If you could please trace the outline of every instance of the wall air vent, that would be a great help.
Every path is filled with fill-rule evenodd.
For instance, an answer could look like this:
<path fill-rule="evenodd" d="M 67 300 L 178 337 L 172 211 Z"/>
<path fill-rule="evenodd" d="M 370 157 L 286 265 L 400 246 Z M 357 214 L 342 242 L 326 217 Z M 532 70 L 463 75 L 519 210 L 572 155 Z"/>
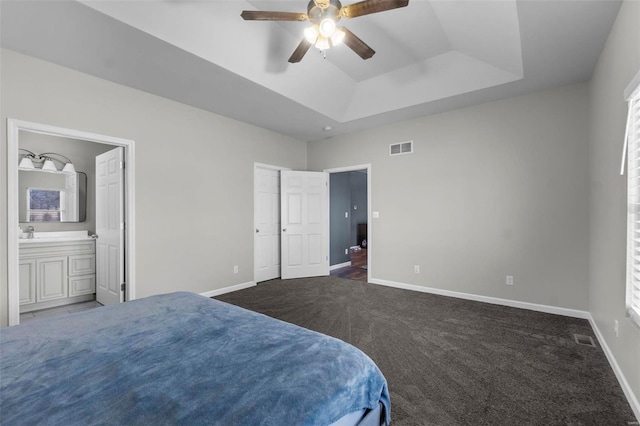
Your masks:
<path fill-rule="evenodd" d="M 396 155 L 408 154 L 413 153 L 413 141 L 406 141 L 408 142 L 404 142 L 393 144 L 392 143 L 389 147 L 389 155 L 393 156 Z"/>

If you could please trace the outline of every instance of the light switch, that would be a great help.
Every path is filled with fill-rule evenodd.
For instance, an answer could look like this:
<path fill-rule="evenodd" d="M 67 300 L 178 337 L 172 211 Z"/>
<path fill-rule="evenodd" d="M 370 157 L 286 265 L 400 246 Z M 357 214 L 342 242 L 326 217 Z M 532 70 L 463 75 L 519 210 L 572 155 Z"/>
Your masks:
<path fill-rule="evenodd" d="M 372 216 L 374 219 L 378 219 L 379 217 L 379 212 L 375 211 L 373 213 L 372 211 Z"/>
<path fill-rule="evenodd" d="M 357 210 L 357 205 L 354 205 L 353 208 L 355 210 Z"/>

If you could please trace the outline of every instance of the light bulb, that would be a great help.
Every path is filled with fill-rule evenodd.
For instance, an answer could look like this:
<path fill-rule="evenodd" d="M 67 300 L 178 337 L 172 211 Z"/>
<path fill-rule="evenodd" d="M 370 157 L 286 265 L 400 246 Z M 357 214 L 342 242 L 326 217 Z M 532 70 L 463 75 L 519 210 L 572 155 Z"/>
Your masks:
<path fill-rule="evenodd" d="M 19 168 L 22 169 L 35 169 L 35 167 L 30 157 L 29 156 L 25 156 L 20 162 L 19 164 Z"/>
<path fill-rule="evenodd" d="M 322 20 L 319 26 L 319 31 L 322 36 L 326 38 L 328 38 L 332 36 L 336 29 L 336 22 L 331 19 L 327 18 L 323 20 Z"/>
<path fill-rule="evenodd" d="M 331 40 L 332 46 L 336 46 L 342 43 L 345 37 L 345 33 L 344 31 L 340 29 L 336 29 L 336 30 L 330 38 Z"/>
<path fill-rule="evenodd" d="M 66 163 L 62 170 L 63 172 L 70 173 L 76 173 L 76 171 L 74 165 L 71 163 Z"/>
<path fill-rule="evenodd" d="M 46 158 L 44 163 L 42 167 L 42 170 L 45 171 L 57 171 L 57 169 L 52 160 L 48 158 Z"/>
<path fill-rule="evenodd" d="M 318 26 L 316 25 L 312 25 L 314 26 L 309 27 L 304 30 L 304 36 L 307 41 L 312 44 L 315 44 L 318 38 L 319 33 L 318 30 Z"/>
<path fill-rule="evenodd" d="M 318 39 L 316 43 L 315 42 L 315 47 L 320 50 L 326 50 L 330 48 L 329 39 L 326 38 L 321 36 L 322 37 L 318 37 Z"/>

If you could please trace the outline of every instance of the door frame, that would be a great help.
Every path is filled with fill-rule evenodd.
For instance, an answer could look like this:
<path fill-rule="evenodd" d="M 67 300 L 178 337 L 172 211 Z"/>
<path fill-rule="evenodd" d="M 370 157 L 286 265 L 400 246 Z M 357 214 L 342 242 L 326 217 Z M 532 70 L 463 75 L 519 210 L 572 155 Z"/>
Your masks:
<path fill-rule="evenodd" d="M 8 206 L 7 219 L 8 228 L 7 233 L 7 284 L 8 288 L 7 301 L 9 326 L 19 325 L 19 281 L 18 277 L 19 261 L 19 245 L 17 229 L 19 225 L 18 202 L 18 165 L 19 131 L 24 131 L 79 140 L 83 142 L 120 146 L 125 148 L 125 257 L 126 300 L 132 300 L 136 298 L 135 291 L 135 167 L 135 156 L 134 141 L 126 139 L 20 120 L 7 118 L 7 202 Z"/>
<path fill-rule="evenodd" d="M 254 162 L 254 170 L 253 177 L 254 189 L 253 194 L 254 208 L 254 212 L 253 216 L 254 220 L 254 231 L 257 227 L 255 216 L 256 212 L 256 198 L 257 194 L 256 187 L 256 173 L 257 169 L 262 169 L 279 171 L 286 170 L 292 170 L 291 168 L 272 165 L 256 162 Z M 256 241 L 255 233 L 254 232 L 253 249 L 254 266 L 253 273 L 253 279 L 256 283 L 256 272 L 257 266 L 256 264 L 257 260 L 255 255 L 257 246 Z M 280 256 L 280 253 L 277 255 Z M 281 279 L 281 272 L 280 277 Z"/>
<path fill-rule="evenodd" d="M 372 277 L 372 272 L 373 268 L 372 263 L 372 246 L 376 247 L 370 243 L 373 241 L 372 233 L 372 187 L 371 183 L 372 179 L 372 167 L 370 163 L 360 165 L 348 166 L 335 168 L 325 169 L 323 171 L 330 174 L 353 171 L 367 170 L 367 282 L 371 283 Z M 329 217 L 330 217 L 330 194 L 331 188 L 329 175 L 329 187 L 327 192 Z M 327 255 L 330 255 L 330 241 Z M 330 235 L 330 220 L 329 222 L 329 239 Z"/>

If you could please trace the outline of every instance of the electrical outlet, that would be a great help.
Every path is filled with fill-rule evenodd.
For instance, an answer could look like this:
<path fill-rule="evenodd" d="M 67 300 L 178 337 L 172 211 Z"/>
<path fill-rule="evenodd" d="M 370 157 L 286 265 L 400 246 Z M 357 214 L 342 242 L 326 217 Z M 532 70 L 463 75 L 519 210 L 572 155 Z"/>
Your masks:
<path fill-rule="evenodd" d="M 506 276 L 506 285 L 510 285 L 510 286 L 514 285 L 514 283 L 513 276 Z"/>
<path fill-rule="evenodd" d="M 416 273 L 420 273 L 420 266 L 418 265 L 414 265 L 414 272 Z"/>
<path fill-rule="evenodd" d="M 618 320 L 615 320 L 614 323 L 614 330 L 616 337 L 619 337 L 619 324 Z"/>
<path fill-rule="evenodd" d="M 236 264 L 234 267 L 234 273 L 238 274 L 237 273 L 239 272 L 239 268 Z"/>
<path fill-rule="evenodd" d="M 345 218 L 348 218 L 348 212 L 345 212 Z"/>

